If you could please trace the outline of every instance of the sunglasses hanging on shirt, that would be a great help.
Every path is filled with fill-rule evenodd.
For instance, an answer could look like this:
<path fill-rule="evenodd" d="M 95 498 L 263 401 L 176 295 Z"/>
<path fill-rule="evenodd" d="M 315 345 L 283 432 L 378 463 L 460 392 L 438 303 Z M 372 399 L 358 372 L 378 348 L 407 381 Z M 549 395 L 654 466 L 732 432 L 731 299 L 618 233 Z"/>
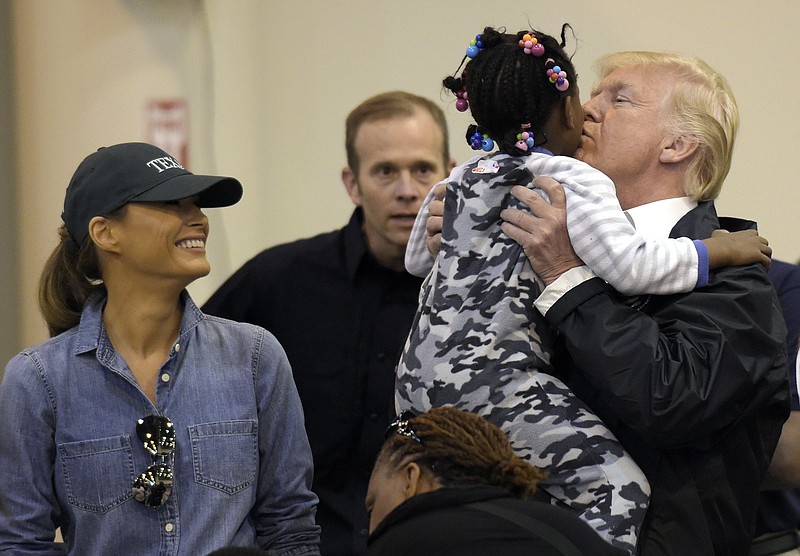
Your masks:
<path fill-rule="evenodd" d="M 134 480 L 131 489 L 134 499 L 146 506 L 155 508 L 165 503 L 169 497 L 172 489 L 175 442 L 174 424 L 166 417 L 159 415 L 150 415 L 137 420 L 136 431 L 139 440 L 143 442 L 144 448 L 153 456 L 153 464 Z"/>

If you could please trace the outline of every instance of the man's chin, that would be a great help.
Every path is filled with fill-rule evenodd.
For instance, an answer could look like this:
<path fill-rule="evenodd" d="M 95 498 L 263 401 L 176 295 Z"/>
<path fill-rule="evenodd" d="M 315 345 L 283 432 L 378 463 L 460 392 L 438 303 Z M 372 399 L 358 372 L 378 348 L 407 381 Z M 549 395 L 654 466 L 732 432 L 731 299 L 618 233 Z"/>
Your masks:
<path fill-rule="evenodd" d="M 393 234 L 391 240 L 393 244 L 405 250 L 406 247 L 410 239 L 411 231 L 409 230 L 407 231 L 399 231 Z"/>
<path fill-rule="evenodd" d="M 414 219 L 393 219 L 385 229 L 387 233 L 391 238 L 392 241 L 403 242 L 407 242 L 410 237 L 414 223 Z"/>

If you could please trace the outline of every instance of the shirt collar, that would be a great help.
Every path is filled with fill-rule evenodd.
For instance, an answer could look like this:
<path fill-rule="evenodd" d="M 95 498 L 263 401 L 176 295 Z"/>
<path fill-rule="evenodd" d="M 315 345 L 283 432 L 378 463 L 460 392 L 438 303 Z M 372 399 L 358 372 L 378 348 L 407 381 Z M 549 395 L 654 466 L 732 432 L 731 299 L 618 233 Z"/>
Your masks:
<path fill-rule="evenodd" d="M 97 349 L 109 342 L 108 341 L 102 321 L 103 309 L 106 303 L 106 292 L 95 292 L 85 303 L 80 320 L 75 352 L 82 353 Z M 184 308 L 181 320 L 179 338 L 193 328 L 205 317 L 193 301 L 185 289 L 181 295 L 182 304 Z"/>
<path fill-rule="evenodd" d="M 344 265 L 347 276 L 354 282 L 358 274 L 366 269 L 373 268 L 386 273 L 391 276 L 398 275 L 412 276 L 404 270 L 400 272 L 385 267 L 379 263 L 377 259 L 368 249 L 363 230 L 364 221 L 363 208 L 356 207 L 347 225 L 341 231 L 343 239 L 341 248 L 344 259 Z"/>
<path fill-rule="evenodd" d="M 626 210 L 625 213 L 638 232 L 645 238 L 664 238 L 669 237 L 671 231 L 678 221 L 691 210 L 697 207 L 697 202 L 688 197 L 680 197 L 655 201 Z"/>

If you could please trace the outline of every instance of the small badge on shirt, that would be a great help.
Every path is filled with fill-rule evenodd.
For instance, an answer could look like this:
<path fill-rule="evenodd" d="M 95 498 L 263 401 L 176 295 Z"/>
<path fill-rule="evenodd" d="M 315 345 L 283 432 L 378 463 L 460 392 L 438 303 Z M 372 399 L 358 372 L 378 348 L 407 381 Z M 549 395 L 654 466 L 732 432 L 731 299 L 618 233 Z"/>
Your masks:
<path fill-rule="evenodd" d="M 472 173 L 480 174 L 489 173 L 493 174 L 499 172 L 500 166 L 498 162 L 491 160 L 480 160 L 477 165 L 477 166 L 472 169 Z"/>

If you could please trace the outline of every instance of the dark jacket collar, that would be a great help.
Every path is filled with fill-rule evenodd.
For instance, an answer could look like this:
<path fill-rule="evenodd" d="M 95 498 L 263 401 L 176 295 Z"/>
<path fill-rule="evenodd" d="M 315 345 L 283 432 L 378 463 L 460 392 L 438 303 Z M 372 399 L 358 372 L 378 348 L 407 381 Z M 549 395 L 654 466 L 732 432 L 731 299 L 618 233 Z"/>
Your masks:
<path fill-rule="evenodd" d="M 409 518 L 413 518 L 433 509 L 458 506 L 480 501 L 515 497 L 509 491 L 501 487 L 486 485 L 466 485 L 460 486 L 445 487 L 437 490 L 414 496 L 408 499 L 402 503 L 385 517 L 368 539 L 368 545 L 381 536 L 386 529 Z"/>
<path fill-rule="evenodd" d="M 752 221 L 733 217 L 718 217 L 715 208 L 713 201 L 699 202 L 697 207 L 688 212 L 684 217 L 680 219 L 671 232 L 670 238 L 687 237 L 700 239 L 710 237 L 712 232 L 720 227 L 731 232 L 757 228 L 756 223 Z"/>

